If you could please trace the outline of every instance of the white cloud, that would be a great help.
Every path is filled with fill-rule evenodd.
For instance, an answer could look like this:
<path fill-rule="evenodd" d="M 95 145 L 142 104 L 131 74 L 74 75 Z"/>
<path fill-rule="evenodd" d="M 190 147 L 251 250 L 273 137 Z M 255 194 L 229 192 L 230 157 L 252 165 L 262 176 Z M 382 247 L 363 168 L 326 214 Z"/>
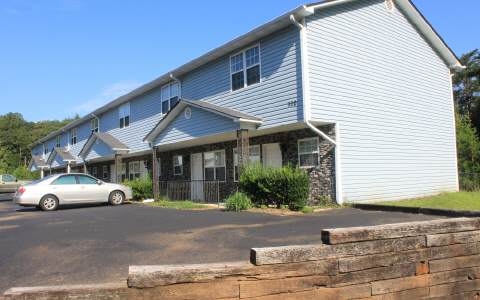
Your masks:
<path fill-rule="evenodd" d="M 91 112 L 96 109 L 109 102 L 121 96 L 126 94 L 136 88 L 140 86 L 139 82 L 132 80 L 127 81 L 122 81 L 110 84 L 102 88 L 102 89 L 99 93 L 88 100 L 72 108 L 72 112 L 81 115 Z"/>

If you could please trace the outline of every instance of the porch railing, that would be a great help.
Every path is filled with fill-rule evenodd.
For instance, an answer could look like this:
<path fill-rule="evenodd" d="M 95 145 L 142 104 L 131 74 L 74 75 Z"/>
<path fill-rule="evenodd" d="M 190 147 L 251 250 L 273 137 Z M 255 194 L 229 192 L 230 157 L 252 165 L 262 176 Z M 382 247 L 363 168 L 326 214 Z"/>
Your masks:
<path fill-rule="evenodd" d="M 223 181 L 209 181 L 198 180 L 194 181 L 159 181 L 159 192 L 161 197 L 166 197 L 171 200 L 177 201 L 182 200 L 188 200 L 200 203 L 220 203 L 229 195 L 234 188 L 231 184 Z"/>

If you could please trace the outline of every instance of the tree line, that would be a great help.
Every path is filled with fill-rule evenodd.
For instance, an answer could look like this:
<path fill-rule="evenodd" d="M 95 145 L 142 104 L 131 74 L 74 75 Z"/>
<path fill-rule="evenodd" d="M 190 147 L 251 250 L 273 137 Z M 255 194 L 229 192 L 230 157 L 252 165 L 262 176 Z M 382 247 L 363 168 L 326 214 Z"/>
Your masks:
<path fill-rule="evenodd" d="M 25 120 L 21 113 L 8 113 L 4 115 L 0 115 L 0 174 L 8 173 L 22 179 L 30 179 L 35 178 L 39 174 L 30 173 L 27 167 L 31 159 L 31 152 L 30 145 L 37 140 L 45 136 L 51 132 L 59 129 L 79 117 L 78 115 L 72 118 L 67 118 L 63 120 L 50 120 L 35 122 L 29 122 Z"/>

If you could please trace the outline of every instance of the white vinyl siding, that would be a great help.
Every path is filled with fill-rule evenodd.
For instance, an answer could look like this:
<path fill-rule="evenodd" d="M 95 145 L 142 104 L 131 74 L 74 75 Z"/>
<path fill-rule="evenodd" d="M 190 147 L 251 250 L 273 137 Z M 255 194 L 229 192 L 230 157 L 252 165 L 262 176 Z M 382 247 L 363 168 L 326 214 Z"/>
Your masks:
<path fill-rule="evenodd" d="M 454 118 L 449 69 L 442 60 L 397 8 L 390 12 L 386 9 L 384 1 L 368 0 L 347 3 L 319 11 L 307 18 L 307 35 L 312 119 L 339 123 L 340 158 L 343 199 L 348 202 L 404 199 L 429 195 L 445 191 L 455 191 L 457 187 L 456 173 L 455 138 Z"/>

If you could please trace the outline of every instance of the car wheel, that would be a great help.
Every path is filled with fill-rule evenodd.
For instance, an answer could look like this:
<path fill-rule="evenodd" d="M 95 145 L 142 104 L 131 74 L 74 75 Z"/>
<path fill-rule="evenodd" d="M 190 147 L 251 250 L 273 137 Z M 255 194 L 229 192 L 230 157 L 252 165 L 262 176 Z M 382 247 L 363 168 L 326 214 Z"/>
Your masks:
<path fill-rule="evenodd" d="M 110 193 L 109 200 L 109 204 L 112 205 L 119 205 L 123 203 L 125 198 L 123 192 L 119 191 L 114 191 Z"/>
<path fill-rule="evenodd" d="M 46 195 L 40 200 L 39 207 L 44 211 L 53 211 L 57 209 L 59 204 L 58 198 L 52 195 Z"/>

